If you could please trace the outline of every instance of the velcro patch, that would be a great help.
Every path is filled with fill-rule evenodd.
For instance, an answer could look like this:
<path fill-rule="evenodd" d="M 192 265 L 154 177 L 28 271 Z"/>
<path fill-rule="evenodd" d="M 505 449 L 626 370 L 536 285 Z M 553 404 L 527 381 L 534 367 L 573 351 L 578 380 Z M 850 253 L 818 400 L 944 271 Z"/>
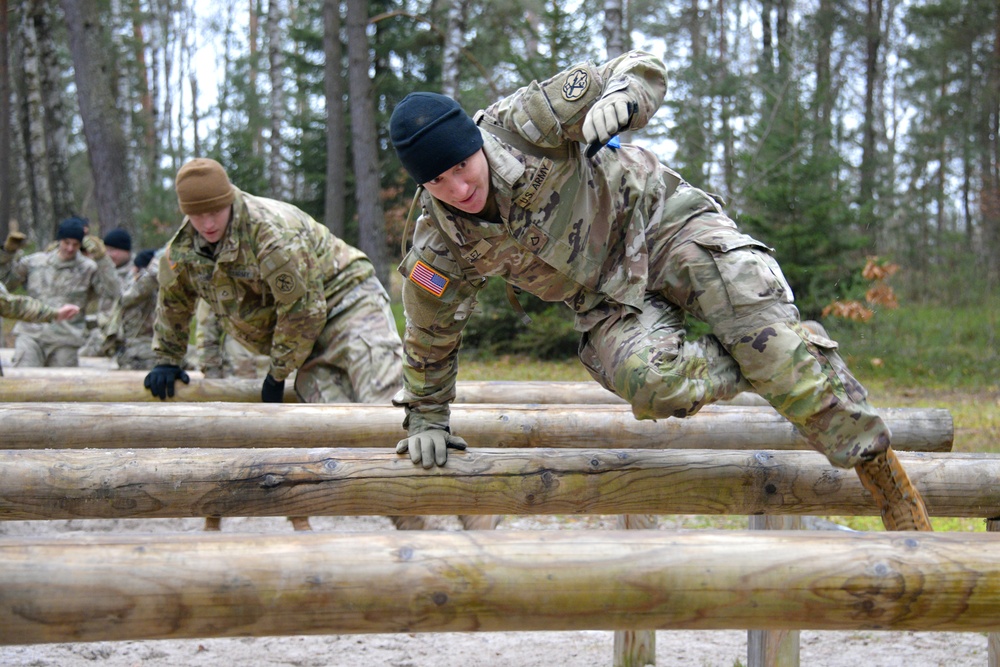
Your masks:
<path fill-rule="evenodd" d="M 422 261 L 417 261 L 410 273 L 409 278 L 412 282 L 438 297 L 442 296 L 449 282 L 449 279 Z"/>

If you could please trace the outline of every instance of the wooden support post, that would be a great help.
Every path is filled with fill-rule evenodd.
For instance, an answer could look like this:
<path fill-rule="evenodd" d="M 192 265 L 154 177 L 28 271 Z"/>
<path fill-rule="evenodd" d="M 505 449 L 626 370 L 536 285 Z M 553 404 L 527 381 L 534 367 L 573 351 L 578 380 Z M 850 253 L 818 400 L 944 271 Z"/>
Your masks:
<path fill-rule="evenodd" d="M 816 452 L 768 452 L 703 450 L 479 449 L 450 453 L 446 467 L 427 469 L 413 465 L 407 456 L 380 449 L 176 449 L 136 450 L 0 450 L 0 519 L 141 518 L 255 516 L 522 514 L 708 514 L 878 515 L 875 504 L 852 470 L 835 469 Z M 985 454 L 898 454 L 932 515 L 960 517 L 1000 514 L 1000 456 Z"/>
<path fill-rule="evenodd" d="M 99 447 L 147 448 L 158 447 L 304 447 L 393 447 L 404 434 L 401 410 L 390 406 L 351 404 L 315 405 L 304 404 L 164 403 L 38 403 L 0 403 L 0 422 L 3 426 L 2 446 L 8 449 Z M 627 406 L 519 405 L 453 405 L 451 416 L 451 429 L 475 447 L 569 447 L 761 449 L 811 449 L 793 426 L 769 407 L 709 406 L 688 419 L 636 420 Z M 898 451 L 950 451 L 953 439 L 953 421 L 947 409 L 899 408 L 882 410 Z"/>
<path fill-rule="evenodd" d="M 798 667 L 800 663 L 800 634 L 798 630 L 748 630 L 748 667 Z M 787 530 L 802 530 L 802 517 L 793 516 L 755 515 L 749 517 L 749 530 L 754 531 Z"/>
<path fill-rule="evenodd" d="M 656 664 L 656 644 L 655 631 L 620 630 L 615 632 L 613 648 L 614 652 L 613 667 L 643 667 Z M 617 524 L 619 529 L 628 530 L 650 530 L 656 527 L 657 520 L 655 515 L 639 514 L 626 514 L 617 516 Z"/>
<path fill-rule="evenodd" d="M 1000 632 L 992 631 L 988 635 L 988 663 L 989 667 L 1000 667 Z M 986 527 L 987 532 L 1000 532 L 1000 517 L 988 519 Z"/>
<path fill-rule="evenodd" d="M 174 638 L 400 632 L 423 632 L 695 629 L 993 631 L 1000 616 L 1000 537 L 990 533 L 841 533 L 808 531 L 499 531 L 390 531 L 374 533 L 297 533 L 268 536 L 201 532 L 175 535 L 91 536 L 72 542 L 59 538 L 0 541 L 0 642 L 11 644 Z"/>

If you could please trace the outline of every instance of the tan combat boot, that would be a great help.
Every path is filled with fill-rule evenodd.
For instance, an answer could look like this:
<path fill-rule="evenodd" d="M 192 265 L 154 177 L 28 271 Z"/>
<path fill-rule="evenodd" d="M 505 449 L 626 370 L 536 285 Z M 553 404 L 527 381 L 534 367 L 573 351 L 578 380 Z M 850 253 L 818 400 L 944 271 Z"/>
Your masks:
<path fill-rule="evenodd" d="M 872 459 L 858 464 L 855 469 L 865 489 L 871 493 L 880 510 L 885 529 L 889 531 L 933 531 L 922 497 L 911 482 L 893 450 L 889 448 Z"/>

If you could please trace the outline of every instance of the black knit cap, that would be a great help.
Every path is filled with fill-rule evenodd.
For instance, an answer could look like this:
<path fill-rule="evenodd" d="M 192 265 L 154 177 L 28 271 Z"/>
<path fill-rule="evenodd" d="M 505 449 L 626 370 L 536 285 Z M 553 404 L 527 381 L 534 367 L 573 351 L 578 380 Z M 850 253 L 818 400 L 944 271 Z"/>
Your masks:
<path fill-rule="evenodd" d="M 76 217 L 71 217 L 62 221 L 59 225 L 57 233 L 57 240 L 67 239 L 74 239 L 82 242 L 85 234 L 84 230 L 85 222 L 82 218 Z"/>
<path fill-rule="evenodd" d="M 419 185 L 437 177 L 479 150 L 483 145 L 483 139 L 476 124 L 453 98 L 429 92 L 416 92 L 408 95 L 395 107 L 390 120 L 390 138 L 403 166 Z"/>
<path fill-rule="evenodd" d="M 156 250 L 154 249 L 146 249 L 139 252 L 134 259 L 134 263 L 137 268 L 144 268 L 149 265 L 155 254 Z"/>
<path fill-rule="evenodd" d="M 116 228 L 106 233 L 103 239 L 105 246 L 127 251 L 131 251 L 131 237 L 128 231 L 122 228 Z"/>

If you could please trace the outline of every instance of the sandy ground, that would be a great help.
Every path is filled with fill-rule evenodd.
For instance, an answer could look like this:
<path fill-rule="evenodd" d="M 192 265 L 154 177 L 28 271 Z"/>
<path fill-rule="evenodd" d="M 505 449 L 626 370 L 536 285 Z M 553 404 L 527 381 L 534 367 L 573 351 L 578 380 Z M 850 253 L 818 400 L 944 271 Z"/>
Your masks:
<path fill-rule="evenodd" d="M 309 636 L 76 643 L 0 647 L 0 667 L 227 667 L 235 665 L 306 667 L 554 667 L 578 667 L 611 666 L 613 661 L 613 632 L 444 633 Z M 987 635 L 980 633 L 850 632 L 803 632 L 800 638 L 801 664 L 828 667 L 856 667 L 860 665 L 913 667 L 987 665 Z M 735 631 L 660 631 L 656 633 L 657 666 L 730 667 L 746 664 L 747 632 Z M 84 532 L 131 533 L 200 531 L 202 520 L 57 521 L 24 521 L 0 522 L 0 539 Z M 614 517 L 540 517 L 506 517 L 500 529 L 560 529 L 614 527 Z M 389 521 L 381 517 L 313 517 L 313 528 L 320 531 L 391 530 Z M 285 519 L 228 519 L 223 522 L 223 532 L 275 532 L 292 531 Z M 449 517 L 434 517 L 438 529 L 459 530 L 457 521 Z M 660 517 L 659 529 L 675 529 L 683 519 Z"/>

